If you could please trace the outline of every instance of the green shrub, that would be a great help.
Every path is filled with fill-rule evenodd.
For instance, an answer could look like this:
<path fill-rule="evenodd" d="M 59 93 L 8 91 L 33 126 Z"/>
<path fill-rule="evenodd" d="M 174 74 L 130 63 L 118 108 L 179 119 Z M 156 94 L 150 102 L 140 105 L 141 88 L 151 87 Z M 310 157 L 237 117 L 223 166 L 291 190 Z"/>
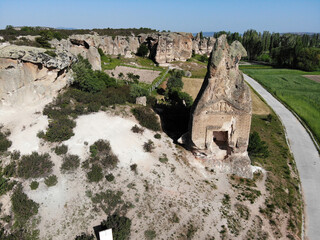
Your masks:
<path fill-rule="evenodd" d="M 58 55 L 53 51 L 48 50 L 44 52 L 46 54 L 52 57 L 56 57 Z"/>
<path fill-rule="evenodd" d="M 167 89 L 170 91 L 175 90 L 180 91 L 183 87 L 184 84 L 183 83 L 182 78 L 178 78 L 178 77 L 171 76 L 168 80 L 167 85 Z"/>
<path fill-rule="evenodd" d="M 162 155 L 163 156 L 159 157 L 159 161 L 162 163 L 167 163 L 168 161 L 167 155 L 166 154 L 162 154 Z"/>
<path fill-rule="evenodd" d="M 47 176 L 49 177 L 45 178 L 45 182 L 44 180 L 45 184 L 49 187 L 54 186 L 58 183 L 57 177 L 54 175 L 50 175 L 52 176 Z"/>
<path fill-rule="evenodd" d="M 100 110 L 101 104 L 98 102 L 90 102 L 88 105 L 88 112 L 98 112 Z"/>
<path fill-rule="evenodd" d="M 142 57 L 146 57 L 149 51 L 147 46 L 145 45 L 147 44 L 141 44 L 138 49 L 137 51 L 137 55 Z"/>
<path fill-rule="evenodd" d="M 101 140 L 96 141 L 93 145 L 90 146 L 90 151 L 92 159 L 92 161 L 99 165 L 103 166 L 104 168 L 108 168 L 112 169 L 116 167 L 119 161 L 117 156 L 112 152 L 111 147 L 109 141 L 99 139 Z"/>
<path fill-rule="evenodd" d="M 132 109 L 132 112 L 135 117 L 143 127 L 145 127 L 154 131 L 159 131 L 160 129 L 160 125 L 157 117 L 155 113 L 148 107 L 140 106 L 142 107 L 137 107 Z"/>
<path fill-rule="evenodd" d="M 128 218 L 124 216 L 119 216 L 118 214 L 114 214 L 112 215 L 107 217 L 107 220 L 104 220 L 100 225 L 106 229 L 108 229 L 112 228 L 113 232 L 113 236 L 114 240 L 127 240 L 130 238 L 131 226 L 131 220 Z"/>
<path fill-rule="evenodd" d="M 11 147 L 12 143 L 11 141 L 7 139 L 7 135 L 2 132 L 1 131 L 1 126 L 0 129 L 0 153 L 6 151 L 7 151 L 8 148 Z"/>
<path fill-rule="evenodd" d="M 54 150 L 57 155 L 59 155 L 66 154 L 68 151 L 68 146 L 63 144 L 59 146 L 56 146 L 55 149 L 56 150 Z"/>
<path fill-rule="evenodd" d="M 152 240 L 156 238 L 156 232 L 153 230 L 146 230 L 144 233 L 145 238 L 148 240 Z"/>
<path fill-rule="evenodd" d="M 105 177 L 108 182 L 112 182 L 114 179 L 115 178 L 113 174 L 111 172 L 109 175 L 108 173 Z"/>
<path fill-rule="evenodd" d="M 143 96 L 147 96 L 149 95 L 149 91 L 146 88 L 142 87 L 138 84 L 131 84 L 130 87 L 130 95 L 135 98 Z"/>
<path fill-rule="evenodd" d="M 8 179 L 3 177 L 4 174 L 0 171 L 0 196 L 1 196 L 12 189 L 16 183 L 15 181 L 11 181 Z M 0 168 L 0 170 L 1 170 L 3 169 Z M 1 207 L 0 209 L 1 211 Z"/>
<path fill-rule="evenodd" d="M 100 182 L 98 181 L 102 180 L 103 176 L 102 169 L 99 165 L 93 164 L 90 171 L 87 173 L 87 177 L 90 183 L 91 182 Z"/>
<path fill-rule="evenodd" d="M 80 159 L 77 155 L 67 154 L 63 159 L 62 165 L 61 166 L 61 170 L 63 173 L 75 170 L 76 169 L 80 166 Z"/>
<path fill-rule="evenodd" d="M 137 170 L 137 164 L 134 164 L 130 165 L 131 172 L 132 171 L 136 172 Z"/>
<path fill-rule="evenodd" d="M 157 133 L 154 135 L 154 138 L 159 139 L 161 139 L 161 134 Z"/>
<path fill-rule="evenodd" d="M 100 48 L 98 48 L 98 50 L 100 57 L 106 56 L 105 55 L 102 49 Z"/>
<path fill-rule="evenodd" d="M 267 157 L 269 156 L 268 146 L 267 146 L 265 141 L 262 141 L 259 135 L 255 130 L 254 132 L 250 134 L 249 141 L 248 150 L 249 156 L 266 158 Z"/>
<path fill-rule="evenodd" d="M 56 119 L 49 123 L 47 131 L 45 135 L 45 139 L 51 142 L 61 142 L 67 140 L 73 136 L 74 135 L 73 130 L 73 129 L 76 125 L 75 121 L 72 120 L 67 118 L 59 118 L 61 119 Z"/>
<path fill-rule="evenodd" d="M 20 151 L 14 150 L 10 155 L 11 159 L 14 160 L 18 160 L 19 159 L 21 154 L 20 155 Z"/>
<path fill-rule="evenodd" d="M 37 181 L 32 181 L 30 185 L 31 190 L 36 190 L 38 188 L 39 184 Z"/>
<path fill-rule="evenodd" d="M 54 165 L 50 159 L 50 155 L 48 153 L 42 154 L 39 155 L 37 152 L 34 152 L 30 155 L 25 155 L 21 157 L 21 160 L 18 165 L 18 176 L 22 178 L 28 179 L 29 178 L 35 178 L 42 177 L 50 173 L 51 173 L 53 165 Z"/>
<path fill-rule="evenodd" d="M 30 218 L 38 213 L 39 204 L 28 198 L 28 196 L 23 192 L 21 184 L 19 184 L 15 190 L 11 198 L 12 206 L 12 210 L 14 214 L 16 222 L 18 225 L 23 224 L 25 224 Z"/>
<path fill-rule="evenodd" d="M 16 162 L 12 161 L 14 162 L 12 162 L 6 166 L 3 170 L 3 174 L 7 177 L 15 177 L 16 175 Z"/>
<path fill-rule="evenodd" d="M 94 240 L 95 238 L 94 239 L 94 235 L 91 234 L 91 235 L 84 233 L 80 234 L 82 235 L 76 236 L 75 240 Z"/>
<path fill-rule="evenodd" d="M 138 125 L 134 125 L 131 129 L 132 132 L 142 134 L 144 131 L 144 129 L 139 127 Z"/>
<path fill-rule="evenodd" d="M 149 140 L 147 141 L 149 142 L 145 142 L 143 146 L 144 151 L 147 152 L 152 152 L 153 148 L 154 150 L 155 148 L 153 141 Z"/>

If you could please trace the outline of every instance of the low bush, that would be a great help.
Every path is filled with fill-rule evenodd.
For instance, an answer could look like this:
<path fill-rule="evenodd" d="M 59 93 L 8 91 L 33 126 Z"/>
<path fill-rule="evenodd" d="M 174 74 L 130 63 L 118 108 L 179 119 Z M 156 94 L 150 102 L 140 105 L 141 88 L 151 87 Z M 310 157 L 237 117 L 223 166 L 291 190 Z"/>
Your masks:
<path fill-rule="evenodd" d="M 156 115 L 152 110 L 151 108 L 140 106 L 142 107 L 137 107 L 132 109 L 132 112 L 135 117 L 143 127 L 145 127 L 154 131 L 160 131 L 160 125 L 158 119 Z"/>
<path fill-rule="evenodd" d="M 15 177 L 16 175 L 16 162 L 14 161 L 12 162 L 6 166 L 3 170 L 3 174 L 7 177 L 9 178 L 10 177 Z"/>
<path fill-rule="evenodd" d="M 153 141 L 149 140 L 147 141 L 149 142 L 145 142 L 143 146 L 144 151 L 147 152 L 152 152 L 153 148 L 154 150 L 155 148 Z"/>
<path fill-rule="evenodd" d="M 18 164 L 18 176 L 22 178 L 28 179 L 29 178 L 35 178 L 42 177 L 50 173 L 51 173 L 53 165 L 54 165 L 50 159 L 50 155 L 46 153 L 44 154 L 39 154 L 36 152 L 34 152 L 30 155 L 26 155 L 22 156 L 20 161 Z"/>
<path fill-rule="evenodd" d="M 134 99 L 135 98 L 143 96 L 147 96 L 149 95 L 149 91 L 145 88 L 141 86 L 138 84 L 131 84 L 130 87 L 130 97 L 131 95 Z"/>
<path fill-rule="evenodd" d="M 88 105 L 88 109 L 87 107 L 88 112 L 98 112 L 100 109 L 101 108 L 101 104 L 98 102 L 90 102 Z"/>
<path fill-rule="evenodd" d="M 154 135 L 154 138 L 159 139 L 161 139 L 161 134 L 157 133 Z"/>
<path fill-rule="evenodd" d="M 160 158 L 159 156 L 159 161 L 162 163 L 167 163 L 168 161 L 167 155 L 165 154 L 163 154 Z"/>
<path fill-rule="evenodd" d="M 64 173 L 72 171 L 76 169 L 80 166 L 80 160 L 79 156 L 70 154 L 67 154 L 63 159 L 63 160 L 60 170 Z"/>
<path fill-rule="evenodd" d="M 50 175 L 52 176 L 47 176 L 49 177 L 45 178 L 45 182 L 44 180 L 45 184 L 49 187 L 54 186 L 58 183 L 57 177 L 54 175 Z"/>
<path fill-rule="evenodd" d="M 15 190 L 11 198 L 12 206 L 12 210 L 14 214 L 16 222 L 17 225 L 25 224 L 30 218 L 38 213 L 39 204 L 28 198 L 28 197 L 23 191 L 21 184 L 19 184 Z"/>
<path fill-rule="evenodd" d="M 14 150 L 10 155 L 11 159 L 14 160 L 18 160 L 19 159 L 21 154 L 20 155 L 20 151 Z"/>
<path fill-rule="evenodd" d="M 108 182 L 112 182 L 115 178 L 113 174 L 111 172 L 109 175 L 108 173 L 105 177 Z"/>
<path fill-rule="evenodd" d="M 56 57 L 58 55 L 53 51 L 48 50 L 44 52 L 46 54 L 52 57 Z"/>
<path fill-rule="evenodd" d="M 131 172 L 132 171 L 136 172 L 137 170 L 137 164 L 134 164 L 130 165 Z"/>
<path fill-rule="evenodd" d="M 95 162 L 94 163 L 99 165 L 102 167 L 112 169 L 116 167 L 119 161 L 118 157 L 112 152 L 110 143 L 106 140 L 102 140 L 100 139 L 90 146 L 90 150 L 91 156 L 92 157 L 91 162 Z"/>
<path fill-rule="evenodd" d="M 268 146 L 267 146 L 266 142 L 262 141 L 258 133 L 259 132 L 254 131 L 254 132 L 250 134 L 249 141 L 248 150 L 249 156 L 266 158 L 267 157 L 269 156 Z"/>
<path fill-rule="evenodd" d="M 31 190 L 36 190 L 38 188 L 39 184 L 37 181 L 32 181 L 30 185 Z"/>
<path fill-rule="evenodd" d="M 7 139 L 7 137 L 9 134 L 10 133 L 6 134 L 2 132 L 1 131 L 2 126 L 1 128 L 0 126 L 0 153 L 6 151 L 7 151 L 8 148 L 11 147 L 12 143 L 11 141 Z"/>
<path fill-rule="evenodd" d="M 54 150 L 57 155 L 59 155 L 66 154 L 68 151 L 68 146 L 63 144 L 59 146 L 56 146 Z"/>
<path fill-rule="evenodd" d="M 100 182 L 98 181 L 102 180 L 103 176 L 102 169 L 99 165 L 93 164 L 90 171 L 87 173 L 87 177 L 90 183 L 91 182 Z"/>
<path fill-rule="evenodd" d="M 54 120 L 49 123 L 47 131 L 45 135 L 45 139 L 51 142 L 61 142 L 67 140 L 74 135 L 73 130 L 73 129 L 76 125 L 75 121 L 72 120 L 67 118 L 60 118 Z"/>
<path fill-rule="evenodd" d="M 75 240 L 94 240 L 95 238 L 94 239 L 94 235 L 91 234 L 91 235 L 84 233 L 80 234 L 82 235 L 76 236 Z"/>
<path fill-rule="evenodd" d="M 110 229 L 110 227 L 113 231 L 113 238 L 116 240 L 126 240 L 130 238 L 131 226 L 131 220 L 128 218 L 124 216 L 119 216 L 118 214 L 114 214 L 112 215 L 107 217 L 107 220 L 104 220 L 100 225 L 106 229 Z"/>
<path fill-rule="evenodd" d="M 131 129 L 132 132 L 142 134 L 144 131 L 144 129 L 139 127 L 138 125 L 134 125 Z"/>

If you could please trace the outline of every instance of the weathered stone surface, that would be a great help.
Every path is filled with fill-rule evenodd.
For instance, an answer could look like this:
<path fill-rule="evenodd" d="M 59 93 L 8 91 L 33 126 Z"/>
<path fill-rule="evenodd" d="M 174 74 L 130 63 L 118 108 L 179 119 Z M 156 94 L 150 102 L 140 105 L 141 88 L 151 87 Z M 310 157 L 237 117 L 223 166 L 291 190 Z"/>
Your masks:
<path fill-rule="evenodd" d="M 147 102 L 147 100 L 146 96 L 141 96 L 143 97 L 137 97 L 136 100 L 136 104 L 137 104 L 141 105 L 146 106 Z"/>
<path fill-rule="evenodd" d="M 212 50 L 216 40 L 214 37 L 208 37 L 200 38 L 200 33 L 198 33 L 193 39 L 193 50 L 195 54 L 197 54 L 204 55 L 204 54 L 209 56 Z"/>
<path fill-rule="evenodd" d="M 39 48 L 10 45 L 8 46 L 2 46 L 0 49 L 0 105 L 28 104 L 44 98 L 51 98 L 56 95 L 58 91 L 64 87 L 72 81 L 72 77 L 67 68 L 76 60 L 75 56 L 66 51 L 56 51 L 57 57 L 52 57 L 44 53 L 47 50 Z"/>
<path fill-rule="evenodd" d="M 192 54 L 192 34 L 188 33 L 157 33 L 155 34 L 151 34 L 147 35 L 143 34 L 139 35 L 141 43 L 145 41 L 148 45 L 150 52 L 150 57 L 160 64 L 166 63 L 174 61 L 185 61 L 190 58 L 191 58 Z"/>
<path fill-rule="evenodd" d="M 225 35 L 221 35 L 216 41 L 208 63 L 208 71 L 200 91 L 196 99 L 192 110 L 190 130 L 192 142 L 200 155 L 202 154 L 210 158 L 217 160 L 230 161 L 230 172 L 246 177 L 251 177 L 250 160 L 247 153 L 247 149 L 251 122 L 251 98 L 249 88 L 244 82 L 242 73 L 238 70 L 238 64 L 242 56 L 246 56 L 246 52 L 241 43 L 236 41 L 229 46 Z"/>

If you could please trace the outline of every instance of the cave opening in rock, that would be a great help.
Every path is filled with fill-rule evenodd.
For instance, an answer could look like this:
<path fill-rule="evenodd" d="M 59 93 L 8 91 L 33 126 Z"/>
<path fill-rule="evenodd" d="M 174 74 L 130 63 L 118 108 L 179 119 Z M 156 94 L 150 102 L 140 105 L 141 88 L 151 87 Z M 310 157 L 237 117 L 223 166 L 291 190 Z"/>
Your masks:
<path fill-rule="evenodd" d="M 226 150 L 228 149 L 228 131 L 213 131 L 213 140 L 216 145 L 221 149 Z"/>

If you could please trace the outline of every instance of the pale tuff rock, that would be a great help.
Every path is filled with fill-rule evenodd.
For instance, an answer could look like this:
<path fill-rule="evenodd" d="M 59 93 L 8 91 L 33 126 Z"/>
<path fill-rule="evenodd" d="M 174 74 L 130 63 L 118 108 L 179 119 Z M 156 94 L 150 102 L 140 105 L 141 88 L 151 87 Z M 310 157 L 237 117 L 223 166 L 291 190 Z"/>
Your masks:
<path fill-rule="evenodd" d="M 155 33 L 153 34 L 149 34 L 147 35 L 143 34 L 139 35 L 141 42 L 147 43 L 150 51 L 150 57 L 156 62 L 160 64 L 166 63 L 174 61 L 185 61 L 190 58 L 191 58 L 192 54 L 192 34 L 188 33 Z"/>
<path fill-rule="evenodd" d="M 216 40 L 214 37 L 204 38 L 206 37 L 202 38 L 200 37 L 200 33 L 198 33 L 194 39 L 193 37 L 193 50 L 195 54 L 206 55 L 208 55 L 208 57 L 213 49 L 214 43 L 215 45 Z"/>
<path fill-rule="evenodd" d="M 192 112 L 190 129 L 191 139 L 198 156 L 202 156 L 210 163 L 221 166 L 225 166 L 224 170 L 238 175 L 244 177 L 251 177 L 252 173 L 250 165 L 250 160 L 248 156 L 247 151 L 251 121 L 251 98 L 249 88 L 244 82 L 242 73 L 238 70 L 238 64 L 242 56 L 246 56 L 246 52 L 240 42 L 236 41 L 229 46 L 225 35 L 221 35 L 216 41 L 208 63 L 208 71 L 200 91 L 195 101 Z"/>
<path fill-rule="evenodd" d="M 147 100 L 146 96 L 141 96 L 143 97 L 137 97 L 136 100 L 136 104 L 137 104 L 141 105 L 146 106 L 147 102 Z"/>
<path fill-rule="evenodd" d="M 72 81 L 72 77 L 69 73 L 68 69 L 71 64 L 76 61 L 76 57 L 72 54 L 66 51 L 56 51 L 57 57 L 51 57 L 45 53 L 46 49 L 21 46 L 9 45 L 0 47 L 0 105 L 18 105 L 27 104 L 46 98 L 50 99 L 56 95 L 58 91 L 64 87 Z"/>

